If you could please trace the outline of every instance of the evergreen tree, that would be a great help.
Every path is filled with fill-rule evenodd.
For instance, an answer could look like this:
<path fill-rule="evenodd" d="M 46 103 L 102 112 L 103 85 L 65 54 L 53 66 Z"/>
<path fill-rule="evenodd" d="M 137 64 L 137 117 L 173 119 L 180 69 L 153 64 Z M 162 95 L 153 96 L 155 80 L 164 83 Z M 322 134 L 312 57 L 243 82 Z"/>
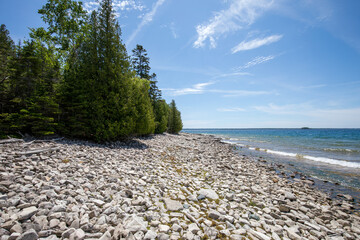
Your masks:
<path fill-rule="evenodd" d="M 168 127 L 167 131 L 170 133 L 177 133 L 181 131 L 183 126 L 181 118 L 181 115 L 177 108 L 174 100 L 173 99 L 169 106 L 170 109 L 169 114 Z"/>
<path fill-rule="evenodd" d="M 1 114 L 0 125 L 6 134 L 27 133 L 34 135 L 46 135 L 54 133 L 56 124 L 55 119 L 58 113 L 58 106 L 55 100 L 55 86 L 59 77 L 59 66 L 56 61 L 52 51 L 43 46 L 40 42 L 32 40 L 26 42 L 21 48 L 19 47 L 18 52 L 12 64 L 12 73 L 10 77 L 10 83 L 8 109 L 7 113 Z"/>
<path fill-rule="evenodd" d="M 68 61 L 64 77 L 64 82 L 61 94 L 63 113 L 62 120 L 63 132 L 72 136 L 93 139 L 99 141 L 109 141 L 133 135 L 141 135 L 153 133 L 155 126 L 152 107 L 148 94 L 149 84 L 135 77 L 130 68 L 129 58 L 124 45 L 121 40 L 121 31 L 114 14 L 111 0 L 105 0 L 101 3 L 99 13 L 93 12 L 90 19 L 88 30 L 76 53 L 72 53 Z"/>
<path fill-rule="evenodd" d="M 135 48 L 132 51 L 133 55 L 132 56 L 132 65 L 138 77 L 143 78 L 149 80 L 150 84 L 149 93 L 150 99 L 152 100 L 153 106 L 157 100 L 160 100 L 161 96 L 161 91 L 157 88 L 156 73 L 150 74 L 151 67 L 150 69 L 150 60 L 147 53 L 146 49 L 144 49 L 142 45 L 137 44 Z"/>
<path fill-rule="evenodd" d="M 8 98 L 10 87 L 9 82 L 10 78 L 11 70 L 10 64 L 15 55 L 15 48 L 14 43 L 10 36 L 9 37 L 9 32 L 4 24 L 3 23 L 0 27 L 0 114 L 9 110 L 5 108 L 8 104 L 9 99 Z"/>
<path fill-rule="evenodd" d="M 165 100 L 162 99 L 157 101 L 156 100 L 154 110 L 156 119 L 155 120 L 156 125 L 155 132 L 157 134 L 165 132 L 167 130 L 169 114 L 169 107 Z"/>

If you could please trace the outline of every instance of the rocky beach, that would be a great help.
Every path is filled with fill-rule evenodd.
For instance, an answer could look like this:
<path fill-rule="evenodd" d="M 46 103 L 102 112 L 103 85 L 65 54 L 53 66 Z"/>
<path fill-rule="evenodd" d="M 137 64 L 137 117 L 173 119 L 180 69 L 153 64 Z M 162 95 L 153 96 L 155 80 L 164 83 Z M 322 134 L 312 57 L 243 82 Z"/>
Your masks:
<path fill-rule="evenodd" d="M 255 239 L 265 240 L 292 239 L 360 239 L 360 214 L 354 209 L 352 196 L 344 195 L 342 200 L 332 199 L 326 194 L 312 187 L 312 182 L 306 179 L 294 181 L 290 181 L 277 175 L 275 169 L 270 166 L 234 152 L 233 147 L 211 136 L 182 133 L 178 135 L 165 134 L 135 139 L 126 143 L 119 142 L 102 145 L 88 142 L 63 139 L 24 141 L 20 140 L 4 142 L 0 145 L 0 240 L 67 239 L 100 239 L 104 240 L 121 239 Z"/>

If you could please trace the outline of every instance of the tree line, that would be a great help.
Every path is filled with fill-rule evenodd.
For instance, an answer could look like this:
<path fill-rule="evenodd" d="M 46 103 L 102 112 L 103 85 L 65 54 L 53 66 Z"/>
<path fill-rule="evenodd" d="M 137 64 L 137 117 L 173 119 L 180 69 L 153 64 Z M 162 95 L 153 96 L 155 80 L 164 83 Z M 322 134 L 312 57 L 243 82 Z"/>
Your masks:
<path fill-rule="evenodd" d="M 157 86 L 156 74 L 151 72 L 149 57 L 142 45 L 137 45 L 130 57 L 121 38 L 121 28 L 115 17 L 112 0 L 103 0 L 100 4 L 99 9 L 89 14 L 82 8 L 82 3 L 72 0 L 50 0 L 38 11 L 43 20 L 47 24 L 48 28 L 31 28 L 30 39 L 15 45 L 3 23 L 0 28 L 0 137 L 29 134 L 35 136 L 40 136 L 56 134 L 77 138 L 93 140 L 100 142 L 117 140 L 134 136 L 139 136 L 162 132 L 176 133 L 182 130 L 181 115 L 177 108 L 174 100 L 168 105 L 161 96 L 161 92 Z"/>

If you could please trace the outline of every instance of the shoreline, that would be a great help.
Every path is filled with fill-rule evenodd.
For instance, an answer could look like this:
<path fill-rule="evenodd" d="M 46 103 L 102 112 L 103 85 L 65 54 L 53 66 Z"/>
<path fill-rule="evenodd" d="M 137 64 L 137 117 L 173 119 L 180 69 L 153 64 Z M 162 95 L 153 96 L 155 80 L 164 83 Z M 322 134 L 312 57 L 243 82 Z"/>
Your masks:
<path fill-rule="evenodd" d="M 291 181 L 278 175 L 273 167 L 236 153 L 231 145 L 221 142 L 220 138 L 207 135 L 182 133 L 178 135 L 165 134 L 135 139 L 128 143 L 114 143 L 103 145 L 81 141 L 65 140 L 27 143 L 23 142 L 0 145 L 1 170 L 0 188 L 1 192 L 0 205 L 2 210 L 0 218 L 0 235 L 17 237 L 26 235 L 45 239 L 67 238 L 72 239 L 181 239 L 291 239 L 360 239 L 360 220 L 359 211 L 355 210 L 351 198 L 342 200 L 330 199 L 327 194 L 309 186 L 310 182 L 302 181 Z M 44 151 L 30 154 L 39 149 Z"/>

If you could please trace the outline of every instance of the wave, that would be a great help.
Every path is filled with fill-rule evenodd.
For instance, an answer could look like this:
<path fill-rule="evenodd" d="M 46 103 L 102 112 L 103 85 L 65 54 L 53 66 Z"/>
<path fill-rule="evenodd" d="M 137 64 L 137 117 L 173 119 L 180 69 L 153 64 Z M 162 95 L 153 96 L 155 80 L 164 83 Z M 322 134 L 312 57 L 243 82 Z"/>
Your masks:
<path fill-rule="evenodd" d="M 270 150 L 268 149 L 255 148 L 251 147 L 248 149 L 252 150 L 263 151 L 268 153 L 280 155 L 289 157 L 293 157 L 306 159 L 318 162 L 321 162 L 334 165 L 338 165 L 346 167 L 355 168 L 360 168 L 360 163 L 356 162 L 351 162 L 342 160 L 338 160 L 329 158 L 321 157 L 317 157 L 295 153 L 286 152 Z"/>
<path fill-rule="evenodd" d="M 322 150 L 325 150 L 323 151 L 334 152 L 339 152 L 354 153 L 359 153 L 360 151 L 358 150 L 347 149 L 335 148 L 326 148 Z"/>

